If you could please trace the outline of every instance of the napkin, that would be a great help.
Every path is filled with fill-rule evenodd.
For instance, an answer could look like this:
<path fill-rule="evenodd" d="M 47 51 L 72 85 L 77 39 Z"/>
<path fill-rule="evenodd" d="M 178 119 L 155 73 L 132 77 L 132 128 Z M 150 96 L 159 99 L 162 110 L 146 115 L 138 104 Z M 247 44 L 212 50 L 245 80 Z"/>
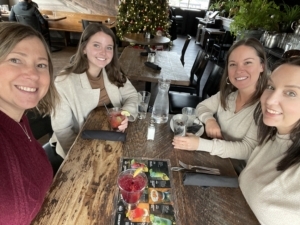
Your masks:
<path fill-rule="evenodd" d="M 220 176 L 203 174 L 195 173 L 185 173 L 183 179 L 183 184 L 186 185 L 190 185 L 206 187 L 237 187 L 235 188 L 239 187 L 238 181 L 238 177 L 234 177 Z"/>
<path fill-rule="evenodd" d="M 115 141 L 119 141 L 124 142 L 126 139 L 126 134 L 121 132 L 110 131 L 98 130 L 84 130 L 81 135 L 83 139 L 97 139 L 104 140 Z"/>
<path fill-rule="evenodd" d="M 202 126 L 203 125 L 197 124 L 194 123 L 192 126 L 187 127 L 187 133 L 191 133 L 195 134 L 199 131 Z"/>
<path fill-rule="evenodd" d="M 148 67 L 152 68 L 156 70 L 162 70 L 160 69 L 162 68 L 157 65 L 153 63 L 149 62 L 145 62 L 145 65 Z"/>

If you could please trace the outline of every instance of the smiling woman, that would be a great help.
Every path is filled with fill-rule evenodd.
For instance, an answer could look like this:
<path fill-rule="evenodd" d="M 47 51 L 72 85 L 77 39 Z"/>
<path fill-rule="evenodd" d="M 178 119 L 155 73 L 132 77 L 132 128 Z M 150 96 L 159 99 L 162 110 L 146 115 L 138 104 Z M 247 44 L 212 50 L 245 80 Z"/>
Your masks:
<path fill-rule="evenodd" d="M 29 224 L 39 210 L 45 195 L 48 190 L 52 180 L 52 168 L 43 149 L 34 138 L 30 129 L 27 118 L 24 111 L 36 107 L 42 114 L 49 114 L 54 108 L 58 99 L 58 95 L 54 86 L 54 82 L 52 64 L 49 51 L 46 43 L 41 35 L 31 28 L 17 23 L 11 23 L 1 22 L 0 27 L 0 137 L 1 142 L 0 151 L 0 200 L 1 204 L 0 217 L 0 224 Z"/>

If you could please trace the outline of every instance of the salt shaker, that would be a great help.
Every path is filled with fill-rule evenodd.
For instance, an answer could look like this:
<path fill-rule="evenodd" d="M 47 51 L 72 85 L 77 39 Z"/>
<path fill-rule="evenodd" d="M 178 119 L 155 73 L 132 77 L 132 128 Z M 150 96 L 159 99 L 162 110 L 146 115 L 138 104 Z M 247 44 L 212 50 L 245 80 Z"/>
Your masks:
<path fill-rule="evenodd" d="M 155 134 L 155 127 L 153 123 L 151 121 L 151 123 L 148 128 L 147 139 L 148 140 L 154 140 Z"/>

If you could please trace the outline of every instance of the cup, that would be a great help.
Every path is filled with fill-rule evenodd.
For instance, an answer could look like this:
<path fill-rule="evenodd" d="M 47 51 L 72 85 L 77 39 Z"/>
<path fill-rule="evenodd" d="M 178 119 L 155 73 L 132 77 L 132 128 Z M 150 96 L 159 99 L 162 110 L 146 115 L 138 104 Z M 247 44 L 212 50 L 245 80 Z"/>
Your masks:
<path fill-rule="evenodd" d="M 188 116 L 187 127 L 189 127 L 193 125 L 194 121 L 196 118 L 195 112 L 195 108 L 189 107 L 184 107 L 182 110 L 182 114 L 185 115 L 187 115 Z"/>
<path fill-rule="evenodd" d="M 148 183 L 148 181 L 147 177 L 145 173 L 141 172 L 137 175 L 134 178 L 133 176 L 136 169 L 129 169 L 120 173 L 118 177 L 118 185 L 123 200 L 128 209 L 135 209 L 138 204 L 141 196 L 144 190 Z"/>
<path fill-rule="evenodd" d="M 174 135 L 177 136 L 185 136 L 186 134 L 186 127 L 188 119 L 188 116 L 186 115 L 180 114 L 176 114 L 178 115 L 173 116 L 173 127 Z"/>
<path fill-rule="evenodd" d="M 108 119 L 112 130 L 117 131 L 119 131 L 119 128 L 118 128 L 121 124 L 121 122 L 125 119 L 125 115 L 122 115 L 121 112 L 122 111 L 121 108 L 117 107 L 112 108 L 108 109 Z"/>
<path fill-rule="evenodd" d="M 56 17 L 56 11 L 52 11 L 52 13 L 54 17 L 55 19 Z"/>
<path fill-rule="evenodd" d="M 3 13 L 8 13 L 9 12 L 9 8 L 8 5 L 2 5 L 2 9 Z"/>
<path fill-rule="evenodd" d="M 149 101 L 150 101 L 151 93 L 146 91 L 142 91 L 138 92 L 138 118 L 141 119 L 145 119 L 146 117 L 146 115 L 148 107 Z"/>

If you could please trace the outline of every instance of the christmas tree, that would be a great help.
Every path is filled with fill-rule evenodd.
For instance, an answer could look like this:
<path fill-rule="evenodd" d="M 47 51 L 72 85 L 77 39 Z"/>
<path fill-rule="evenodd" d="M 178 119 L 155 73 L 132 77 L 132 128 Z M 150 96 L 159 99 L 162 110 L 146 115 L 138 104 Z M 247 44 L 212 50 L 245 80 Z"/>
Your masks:
<path fill-rule="evenodd" d="M 117 36 L 122 39 L 123 35 L 127 33 L 143 33 L 148 32 L 152 35 L 157 35 L 157 33 L 164 33 L 165 36 L 168 36 L 169 20 L 169 4 L 168 0 L 121 0 L 119 6 L 116 30 L 117 28 Z"/>

